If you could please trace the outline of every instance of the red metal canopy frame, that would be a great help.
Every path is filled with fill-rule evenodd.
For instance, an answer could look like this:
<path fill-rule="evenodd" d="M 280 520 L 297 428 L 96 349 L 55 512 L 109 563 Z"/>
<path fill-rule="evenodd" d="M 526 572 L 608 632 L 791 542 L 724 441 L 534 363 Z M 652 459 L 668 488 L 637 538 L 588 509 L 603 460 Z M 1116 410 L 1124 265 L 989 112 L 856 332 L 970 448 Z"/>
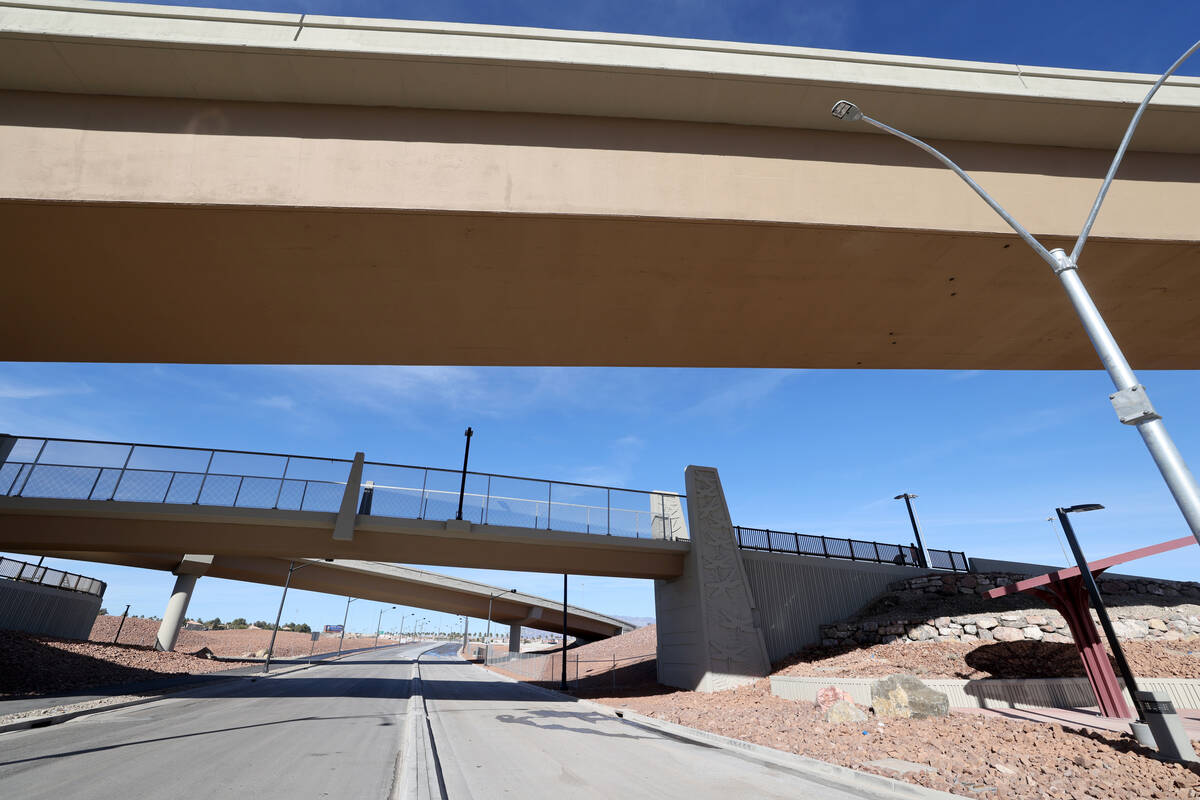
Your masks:
<path fill-rule="evenodd" d="M 1070 567 L 988 591 L 985 595 L 992 599 L 1025 592 L 1034 594 L 1050 603 L 1065 618 L 1083 663 L 1086 675 L 1097 699 L 1102 714 L 1109 717 L 1129 719 L 1134 717 L 1126 703 L 1098 631 L 1089 611 L 1089 597 L 1079 567 Z M 1142 558 L 1196 544 L 1197 540 L 1192 535 L 1111 556 L 1088 563 L 1089 571 L 1095 576 L 1114 566 Z"/>

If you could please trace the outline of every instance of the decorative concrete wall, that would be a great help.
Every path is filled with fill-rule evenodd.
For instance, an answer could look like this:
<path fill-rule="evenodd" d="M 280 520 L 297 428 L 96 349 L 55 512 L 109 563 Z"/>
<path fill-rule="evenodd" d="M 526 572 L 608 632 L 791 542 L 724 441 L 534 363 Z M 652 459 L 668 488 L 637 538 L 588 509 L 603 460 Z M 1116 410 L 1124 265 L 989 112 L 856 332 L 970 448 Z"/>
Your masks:
<path fill-rule="evenodd" d="M 898 641 L 1014 641 L 1027 640 L 1066 643 L 1072 641 L 1066 622 L 1058 612 L 1040 603 L 1034 595 L 1024 595 L 1028 608 L 1013 611 L 998 604 L 996 611 L 951 615 L 916 615 L 901 612 L 893 616 L 874 614 L 871 618 L 821 626 L 821 645 L 829 646 L 852 643 L 871 644 Z M 1102 577 L 1097 581 L 1120 639 L 1177 640 L 1200 636 L 1200 584 L 1121 576 Z M 949 599 L 962 595 L 982 595 L 988 590 L 1020 580 L 1026 575 L 1009 573 L 932 575 L 899 582 L 887 587 L 891 596 L 902 608 L 930 596 Z"/>
<path fill-rule="evenodd" d="M 11 580 L 0 580 L 0 629 L 74 639 L 87 639 L 101 606 L 101 598 L 95 595 Z"/>
<path fill-rule="evenodd" d="M 805 647 L 822 643 L 822 626 L 851 616 L 899 579 L 932 574 L 925 569 L 784 554 L 741 551 L 741 558 L 758 611 L 760 624 L 770 659 L 775 662 Z"/>
<path fill-rule="evenodd" d="M 924 678 L 924 682 L 931 688 L 946 694 L 952 708 L 1091 708 L 1097 705 L 1094 695 L 1086 678 L 1026 679 L 987 679 L 977 680 Z M 772 676 L 771 681 L 772 693 L 783 698 L 800 701 L 815 701 L 818 690 L 830 686 L 835 686 L 847 692 L 856 704 L 871 706 L 870 686 L 879 678 L 810 677 L 804 676 Z M 1200 708 L 1200 679 L 1138 678 L 1139 689 L 1166 692 L 1177 708 Z M 1125 691 L 1126 702 L 1132 708 L 1134 703 Z"/>
<path fill-rule="evenodd" d="M 717 470 L 712 468 L 691 466 L 686 469 L 687 509 L 692 545 L 679 578 L 655 581 L 658 652 L 658 680 L 665 685 L 708 692 L 732 688 L 769 674 L 769 657 L 757 622 L 754 600 L 747 581 Z"/>

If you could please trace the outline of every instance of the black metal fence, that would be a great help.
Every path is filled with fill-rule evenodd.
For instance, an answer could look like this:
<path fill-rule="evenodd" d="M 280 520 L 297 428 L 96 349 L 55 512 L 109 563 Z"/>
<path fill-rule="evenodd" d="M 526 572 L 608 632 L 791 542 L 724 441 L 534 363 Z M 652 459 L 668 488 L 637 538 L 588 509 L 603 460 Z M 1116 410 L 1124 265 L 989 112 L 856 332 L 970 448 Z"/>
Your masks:
<path fill-rule="evenodd" d="M 961 572 L 966 572 L 970 571 L 968 560 L 964 552 L 932 549 L 927 549 L 929 560 L 929 566 L 936 569 L 943 569 Z"/>
<path fill-rule="evenodd" d="M 12 559 L 0 557 L 0 578 L 44 585 L 103 597 L 106 587 L 105 582 L 96 579 Z"/>
<path fill-rule="evenodd" d="M 814 535 L 735 526 L 735 531 L 739 546 L 743 549 L 842 559 L 857 561 L 913 566 L 920 566 L 919 556 L 916 548 L 909 545 L 829 537 Z M 965 555 L 960 552 L 937 550 L 928 550 L 931 568 L 958 571 L 969 571 Z"/>

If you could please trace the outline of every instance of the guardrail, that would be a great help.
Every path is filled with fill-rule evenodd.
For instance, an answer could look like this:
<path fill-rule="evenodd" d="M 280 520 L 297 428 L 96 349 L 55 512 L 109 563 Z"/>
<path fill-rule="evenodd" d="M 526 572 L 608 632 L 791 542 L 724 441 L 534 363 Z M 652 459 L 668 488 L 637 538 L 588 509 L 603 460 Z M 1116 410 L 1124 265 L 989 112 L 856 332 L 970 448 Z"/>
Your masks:
<path fill-rule="evenodd" d="M 103 597 L 106 587 L 105 582 L 92 578 L 0 556 L 0 579 L 9 579 L 21 582 L 38 584 Z"/>
<path fill-rule="evenodd" d="M 909 545 L 839 538 L 755 528 L 735 526 L 738 545 L 743 549 L 840 559 L 876 563 L 885 563 L 908 566 L 921 566 L 917 548 Z M 969 571 L 965 555 L 959 552 L 936 550 L 927 550 L 931 568 L 958 571 Z"/>
<path fill-rule="evenodd" d="M 10 496 L 332 512 L 339 511 L 352 460 L 269 453 L 71 439 L 0 437 L 0 495 Z M 463 507 L 463 518 L 483 524 L 642 538 L 685 539 L 686 496 L 676 494 L 467 471 Z M 463 471 L 366 461 L 359 493 L 359 513 L 401 518 L 446 520 L 456 518 Z"/>
<path fill-rule="evenodd" d="M 971 567 L 964 552 L 958 551 L 940 550 L 927 548 L 930 567 L 940 569 L 962 572 L 969 572 Z"/>

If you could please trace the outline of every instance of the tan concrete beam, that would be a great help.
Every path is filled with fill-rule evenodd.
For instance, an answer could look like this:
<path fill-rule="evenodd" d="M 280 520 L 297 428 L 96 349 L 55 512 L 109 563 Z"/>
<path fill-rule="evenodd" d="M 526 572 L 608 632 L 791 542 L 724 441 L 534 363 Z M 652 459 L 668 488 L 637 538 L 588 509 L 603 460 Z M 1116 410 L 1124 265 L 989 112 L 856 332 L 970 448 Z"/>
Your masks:
<path fill-rule="evenodd" d="M 279 512 L 207 507 L 112 502 L 71 501 L 0 497 L 0 548 L 20 552 L 35 550 L 144 553 L 162 552 L 204 552 L 224 556 L 367 560 L 429 565 L 644 578 L 677 575 L 689 543 L 475 525 L 466 530 L 452 529 L 442 522 L 361 516 L 353 542 L 330 539 L 333 515 L 313 512 Z"/>
<path fill-rule="evenodd" d="M 5 279 L 6 309 L 0 317 L 0 360 L 221 363 L 311 363 L 982 369 L 1096 369 L 1099 364 L 1052 272 L 1015 237 L 836 227 L 548 216 L 0 203 L 0 235 L 11 263 L 39 267 L 10 270 Z M 1182 335 L 1197 326 L 1195 297 L 1200 296 L 1200 246 L 1193 242 L 1127 242 L 1092 240 L 1079 272 L 1136 369 L 1200 369 L 1200 337 Z M 457 306 L 452 321 L 430 298 L 452 295 Z M 1048 239 L 1048 246 L 1070 246 L 1066 239 Z"/>

